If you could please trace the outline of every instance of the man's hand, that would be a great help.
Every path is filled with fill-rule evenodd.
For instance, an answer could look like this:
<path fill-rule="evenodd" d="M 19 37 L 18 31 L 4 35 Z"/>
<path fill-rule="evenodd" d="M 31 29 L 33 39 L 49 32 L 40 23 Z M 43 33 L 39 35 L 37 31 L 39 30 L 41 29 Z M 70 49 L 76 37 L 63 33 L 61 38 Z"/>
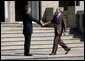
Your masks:
<path fill-rule="evenodd" d="M 42 20 L 40 20 L 41 25 L 44 26 L 45 26 L 45 22 L 44 24 Z"/>
<path fill-rule="evenodd" d="M 66 36 L 66 30 L 64 28 L 63 33 L 63 35 Z"/>

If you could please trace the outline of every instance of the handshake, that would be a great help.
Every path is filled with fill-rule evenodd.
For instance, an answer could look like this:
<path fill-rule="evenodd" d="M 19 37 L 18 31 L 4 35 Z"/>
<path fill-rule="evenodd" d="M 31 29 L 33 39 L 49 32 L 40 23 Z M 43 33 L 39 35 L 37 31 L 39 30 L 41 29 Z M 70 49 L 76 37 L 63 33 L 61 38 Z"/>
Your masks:
<path fill-rule="evenodd" d="M 48 24 L 46 23 L 45 23 L 41 20 L 40 19 L 41 26 L 44 26 Z"/>

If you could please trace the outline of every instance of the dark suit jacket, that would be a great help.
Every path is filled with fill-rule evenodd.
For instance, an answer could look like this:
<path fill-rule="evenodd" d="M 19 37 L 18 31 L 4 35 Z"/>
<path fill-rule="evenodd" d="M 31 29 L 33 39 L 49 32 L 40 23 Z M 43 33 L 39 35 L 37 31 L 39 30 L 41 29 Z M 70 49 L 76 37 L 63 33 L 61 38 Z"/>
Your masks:
<path fill-rule="evenodd" d="M 66 21 L 63 14 L 61 12 L 61 14 L 56 20 L 55 22 L 55 15 L 53 16 L 53 20 L 50 22 L 54 24 L 55 32 L 57 35 L 62 35 L 63 31 L 67 30 L 66 29 Z M 56 23 L 56 21 L 57 21 L 57 22 Z"/>
<path fill-rule="evenodd" d="M 34 33 L 33 32 L 33 30 L 32 21 L 37 22 L 39 24 L 41 24 L 40 21 L 37 20 L 33 18 L 30 14 L 26 13 L 24 13 L 23 16 L 23 34 L 26 35 Z"/>

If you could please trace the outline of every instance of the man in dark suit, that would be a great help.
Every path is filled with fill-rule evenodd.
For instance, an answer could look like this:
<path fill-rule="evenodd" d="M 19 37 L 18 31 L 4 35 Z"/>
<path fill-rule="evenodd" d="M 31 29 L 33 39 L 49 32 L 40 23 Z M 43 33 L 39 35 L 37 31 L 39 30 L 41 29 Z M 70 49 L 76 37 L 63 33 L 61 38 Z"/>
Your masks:
<path fill-rule="evenodd" d="M 24 49 L 24 55 L 27 56 L 32 56 L 32 54 L 30 54 L 30 45 L 31 39 L 31 35 L 33 32 L 33 28 L 32 21 L 36 22 L 41 25 L 40 21 L 33 18 L 30 13 L 31 13 L 31 8 L 30 5 L 29 7 L 27 3 L 24 8 L 23 17 L 23 33 L 25 38 Z"/>
<path fill-rule="evenodd" d="M 72 48 L 70 48 L 65 44 L 61 38 L 62 33 L 65 32 L 66 28 L 66 22 L 64 16 L 59 8 L 57 8 L 52 20 L 51 23 L 55 24 L 54 25 L 55 34 L 53 46 L 52 53 L 48 54 L 51 55 L 55 55 L 58 48 L 58 44 L 63 47 L 66 52 L 65 54 L 67 54 L 70 50 Z M 44 26 L 48 24 L 50 23 L 44 23 L 43 27 Z"/>

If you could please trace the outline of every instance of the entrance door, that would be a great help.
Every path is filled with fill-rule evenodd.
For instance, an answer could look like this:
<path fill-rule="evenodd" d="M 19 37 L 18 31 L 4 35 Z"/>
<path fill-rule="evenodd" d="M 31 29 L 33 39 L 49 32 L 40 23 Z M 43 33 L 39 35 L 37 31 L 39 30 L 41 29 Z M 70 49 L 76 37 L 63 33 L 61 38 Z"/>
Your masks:
<path fill-rule="evenodd" d="M 0 4 L 0 21 L 3 22 L 5 21 L 5 17 L 4 6 L 4 1 L 1 1 Z"/>

